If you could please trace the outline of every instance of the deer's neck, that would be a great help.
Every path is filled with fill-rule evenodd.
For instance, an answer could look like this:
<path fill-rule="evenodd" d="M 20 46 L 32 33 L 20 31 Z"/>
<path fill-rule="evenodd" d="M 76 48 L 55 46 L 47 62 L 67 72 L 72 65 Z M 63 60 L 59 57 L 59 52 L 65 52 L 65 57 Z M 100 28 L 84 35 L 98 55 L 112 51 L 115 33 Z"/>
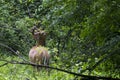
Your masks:
<path fill-rule="evenodd" d="M 40 40 L 38 41 L 37 42 L 37 46 L 45 46 L 45 40 Z"/>

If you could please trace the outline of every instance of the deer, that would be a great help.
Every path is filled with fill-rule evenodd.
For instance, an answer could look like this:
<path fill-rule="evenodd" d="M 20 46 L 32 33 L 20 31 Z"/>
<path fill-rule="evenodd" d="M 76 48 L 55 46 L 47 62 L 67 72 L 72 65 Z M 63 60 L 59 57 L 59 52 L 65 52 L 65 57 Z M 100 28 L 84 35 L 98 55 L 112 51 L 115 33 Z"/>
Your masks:
<path fill-rule="evenodd" d="M 38 29 L 35 25 L 31 30 L 31 32 L 33 36 L 33 37 L 36 41 L 37 44 L 30 49 L 29 54 L 29 58 L 31 63 L 36 63 L 34 64 L 49 66 L 50 58 L 50 53 L 49 55 L 48 50 L 45 46 L 45 42 L 47 33 L 43 30 Z M 35 66 L 38 72 L 40 69 L 40 67 Z"/>

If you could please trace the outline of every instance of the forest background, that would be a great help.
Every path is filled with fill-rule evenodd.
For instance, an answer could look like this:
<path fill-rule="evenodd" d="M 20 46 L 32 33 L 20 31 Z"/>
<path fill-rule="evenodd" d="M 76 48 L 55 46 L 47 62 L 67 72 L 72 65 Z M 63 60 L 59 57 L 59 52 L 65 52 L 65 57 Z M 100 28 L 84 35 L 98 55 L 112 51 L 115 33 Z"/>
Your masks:
<path fill-rule="evenodd" d="M 48 34 L 46 41 L 46 46 L 49 50 L 51 57 L 51 61 L 50 66 L 59 68 L 78 73 L 87 75 L 100 76 L 116 78 L 120 78 L 120 41 L 120 0 L 0 0 L 0 80 L 24 80 L 26 79 L 35 80 L 39 79 L 44 80 L 71 80 L 75 79 L 75 76 L 65 73 L 54 70 L 50 77 L 45 74 L 38 75 L 38 73 L 33 73 L 31 66 L 26 65 L 8 64 L 8 61 L 12 61 L 16 60 L 19 61 L 23 61 L 23 58 L 29 61 L 28 55 L 30 48 L 36 44 L 30 32 L 31 27 L 38 24 L 38 27 L 44 29 Z M 20 56 L 16 55 L 16 51 Z M 76 79 L 80 79 L 77 76 Z M 12 49 L 15 53 L 11 51 Z"/>

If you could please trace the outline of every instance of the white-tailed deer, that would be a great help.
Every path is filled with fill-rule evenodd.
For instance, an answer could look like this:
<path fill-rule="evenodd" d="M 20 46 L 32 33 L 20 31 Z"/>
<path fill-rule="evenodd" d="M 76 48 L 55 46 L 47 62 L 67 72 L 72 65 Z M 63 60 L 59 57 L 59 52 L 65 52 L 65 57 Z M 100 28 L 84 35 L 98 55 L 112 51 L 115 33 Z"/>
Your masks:
<path fill-rule="evenodd" d="M 45 31 L 37 29 L 38 28 L 34 26 L 32 29 L 32 34 L 37 43 L 35 47 L 34 45 L 30 50 L 29 54 L 29 58 L 32 63 L 43 65 L 49 65 L 50 58 L 50 54 L 48 53 L 48 49 L 44 47 L 45 45 L 46 34 Z M 37 67 L 37 70 L 41 69 Z"/>

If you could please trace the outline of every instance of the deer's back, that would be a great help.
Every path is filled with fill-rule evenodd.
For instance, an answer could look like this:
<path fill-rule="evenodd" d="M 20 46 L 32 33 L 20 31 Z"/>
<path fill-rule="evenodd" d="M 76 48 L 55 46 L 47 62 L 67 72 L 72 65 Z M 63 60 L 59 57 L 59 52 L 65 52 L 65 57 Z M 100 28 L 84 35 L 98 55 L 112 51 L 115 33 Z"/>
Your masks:
<path fill-rule="evenodd" d="M 47 48 L 40 46 L 35 46 L 30 50 L 29 55 L 30 61 L 34 63 L 39 64 L 49 65 L 50 54 L 49 56 Z"/>

